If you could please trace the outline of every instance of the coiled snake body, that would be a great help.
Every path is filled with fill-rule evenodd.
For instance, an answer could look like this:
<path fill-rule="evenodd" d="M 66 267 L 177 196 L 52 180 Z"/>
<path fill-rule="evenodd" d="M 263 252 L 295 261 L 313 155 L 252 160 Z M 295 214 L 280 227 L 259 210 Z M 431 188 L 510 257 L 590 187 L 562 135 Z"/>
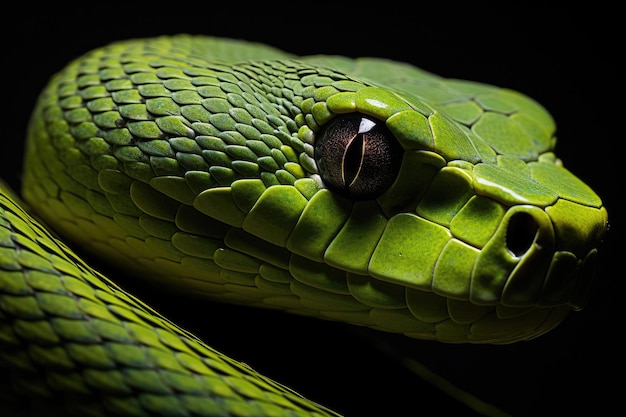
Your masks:
<path fill-rule="evenodd" d="M 534 338 L 554 328 L 571 310 L 583 307 L 596 269 L 597 247 L 607 228 L 607 214 L 598 195 L 566 169 L 555 155 L 555 125 L 549 114 L 536 102 L 512 90 L 466 81 L 445 79 L 405 64 L 380 59 L 327 56 L 296 57 L 264 45 L 200 36 L 183 35 L 117 42 L 84 55 L 55 75 L 42 93 L 32 117 L 28 135 L 22 193 L 28 209 L 3 185 L 0 205 L 0 357 L 2 406 L 13 412 L 90 416 L 331 415 L 335 414 L 210 348 L 92 269 L 55 236 L 177 296 L 191 295 L 362 325 L 415 338 L 454 343 L 507 343 Z"/>

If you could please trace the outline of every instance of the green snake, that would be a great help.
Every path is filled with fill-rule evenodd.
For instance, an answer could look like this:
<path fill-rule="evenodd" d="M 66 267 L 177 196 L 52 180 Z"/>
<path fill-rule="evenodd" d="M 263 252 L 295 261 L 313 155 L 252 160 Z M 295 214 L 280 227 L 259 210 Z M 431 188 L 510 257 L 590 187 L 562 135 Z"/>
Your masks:
<path fill-rule="evenodd" d="M 21 201 L 5 184 L 0 190 L 0 409 L 23 415 L 117 416 L 319 416 L 337 414 L 220 353 L 121 288 L 77 256 L 88 254 L 106 265 L 178 297 L 190 296 L 349 323 L 415 338 L 452 343 L 506 344 L 534 338 L 551 330 L 587 301 L 598 263 L 598 247 L 607 229 L 607 211 L 594 191 L 565 168 L 554 152 L 556 125 L 548 112 L 531 98 L 509 89 L 464 80 L 446 79 L 407 64 L 382 59 L 329 56 L 295 56 L 262 44 L 203 36 L 181 35 L 119 41 L 87 53 L 53 76 L 35 105 L 28 131 Z"/>

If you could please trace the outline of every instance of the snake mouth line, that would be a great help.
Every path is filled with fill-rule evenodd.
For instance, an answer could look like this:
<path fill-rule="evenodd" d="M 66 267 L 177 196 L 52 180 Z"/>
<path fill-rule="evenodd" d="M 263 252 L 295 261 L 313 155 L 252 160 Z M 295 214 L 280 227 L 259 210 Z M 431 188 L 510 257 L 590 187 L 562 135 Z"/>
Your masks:
<path fill-rule="evenodd" d="M 600 200 L 575 177 L 556 164 L 552 154 L 554 127 L 550 116 L 526 96 L 492 86 L 471 84 L 415 73 L 420 80 L 400 95 L 380 84 L 370 85 L 342 67 L 328 73 L 313 61 L 271 58 L 196 68 L 192 62 L 154 61 L 160 46 L 135 41 L 132 61 L 120 60 L 116 49 L 101 49 L 87 60 L 77 60 L 47 88 L 48 99 L 38 105 L 30 132 L 30 167 L 24 177 L 31 183 L 30 197 L 43 199 L 70 234 L 93 251 L 113 255 L 154 275 L 183 278 L 193 292 L 202 286 L 218 298 L 226 291 L 242 304 L 270 299 L 286 310 L 301 308 L 314 316 L 339 299 L 339 308 L 368 310 L 349 290 L 360 285 L 360 296 L 376 308 L 408 307 L 400 295 L 412 290 L 438 295 L 437 304 L 456 299 L 484 309 L 581 306 L 595 260 L 588 245 L 595 245 L 593 232 L 578 232 L 597 227 L 598 215 L 578 208 Z M 383 281 L 378 292 L 357 280 L 354 274 Z M 61 157 L 58 163 L 49 162 L 43 149 L 56 151 Z M 72 134 L 79 147 L 70 152 L 63 148 Z M 358 67 L 376 67 L 381 62 L 365 60 Z M 571 218 L 590 218 L 584 225 L 571 224 Z M 310 298 L 304 306 L 294 288 Z M 85 229 L 100 235 L 87 238 Z M 394 319 L 383 323 L 395 328 Z"/>
<path fill-rule="evenodd" d="M 591 296 L 593 287 L 599 277 L 600 267 L 600 256 L 599 251 L 594 249 L 589 252 L 578 264 L 578 275 L 575 281 L 575 285 L 570 298 L 569 305 L 576 311 L 583 309 L 588 302 Z"/>

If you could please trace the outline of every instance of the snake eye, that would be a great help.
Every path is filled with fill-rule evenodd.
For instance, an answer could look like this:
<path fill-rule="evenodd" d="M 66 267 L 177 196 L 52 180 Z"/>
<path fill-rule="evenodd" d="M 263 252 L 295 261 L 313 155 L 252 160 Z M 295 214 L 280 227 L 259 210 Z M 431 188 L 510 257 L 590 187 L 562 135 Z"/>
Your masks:
<path fill-rule="evenodd" d="M 362 199 L 370 199 L 375 198 L 387 190 L 396 178 L 400 168 L 403 149 L 385 125 L 378 121 L 359 114 L 338 117 L 329 122 L 317 135 L 315 150 L 315 159 L 322 179 L 328 188 L 353 198 Z"/>

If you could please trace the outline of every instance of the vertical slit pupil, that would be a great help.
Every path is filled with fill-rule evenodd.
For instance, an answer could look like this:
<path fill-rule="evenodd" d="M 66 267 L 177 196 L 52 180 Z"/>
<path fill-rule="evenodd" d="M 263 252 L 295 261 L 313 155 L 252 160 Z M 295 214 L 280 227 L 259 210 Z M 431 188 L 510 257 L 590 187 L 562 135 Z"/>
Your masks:
<path fill-rule="evenodd" d="M 389 189 L 398 175 L 402 161 L 404 149 L 385 125 L 384 121 L 373 119 L 358 113 L 341 115 L 330 121 L 316 133 L 314 149 L 314 156 L 320 177 L 326 186 L 331 190 L 355 200 L 375 199 Z"/>
<path fill-rule="evenodd" d="M 364 154 L 364 143 L 363 134 L 356 134 L 353 140 L 349 143 L 343 157 L 343 176 L 345 187 L 349 188 L 358 177 L 359 172 L 361 168 Z"/>

